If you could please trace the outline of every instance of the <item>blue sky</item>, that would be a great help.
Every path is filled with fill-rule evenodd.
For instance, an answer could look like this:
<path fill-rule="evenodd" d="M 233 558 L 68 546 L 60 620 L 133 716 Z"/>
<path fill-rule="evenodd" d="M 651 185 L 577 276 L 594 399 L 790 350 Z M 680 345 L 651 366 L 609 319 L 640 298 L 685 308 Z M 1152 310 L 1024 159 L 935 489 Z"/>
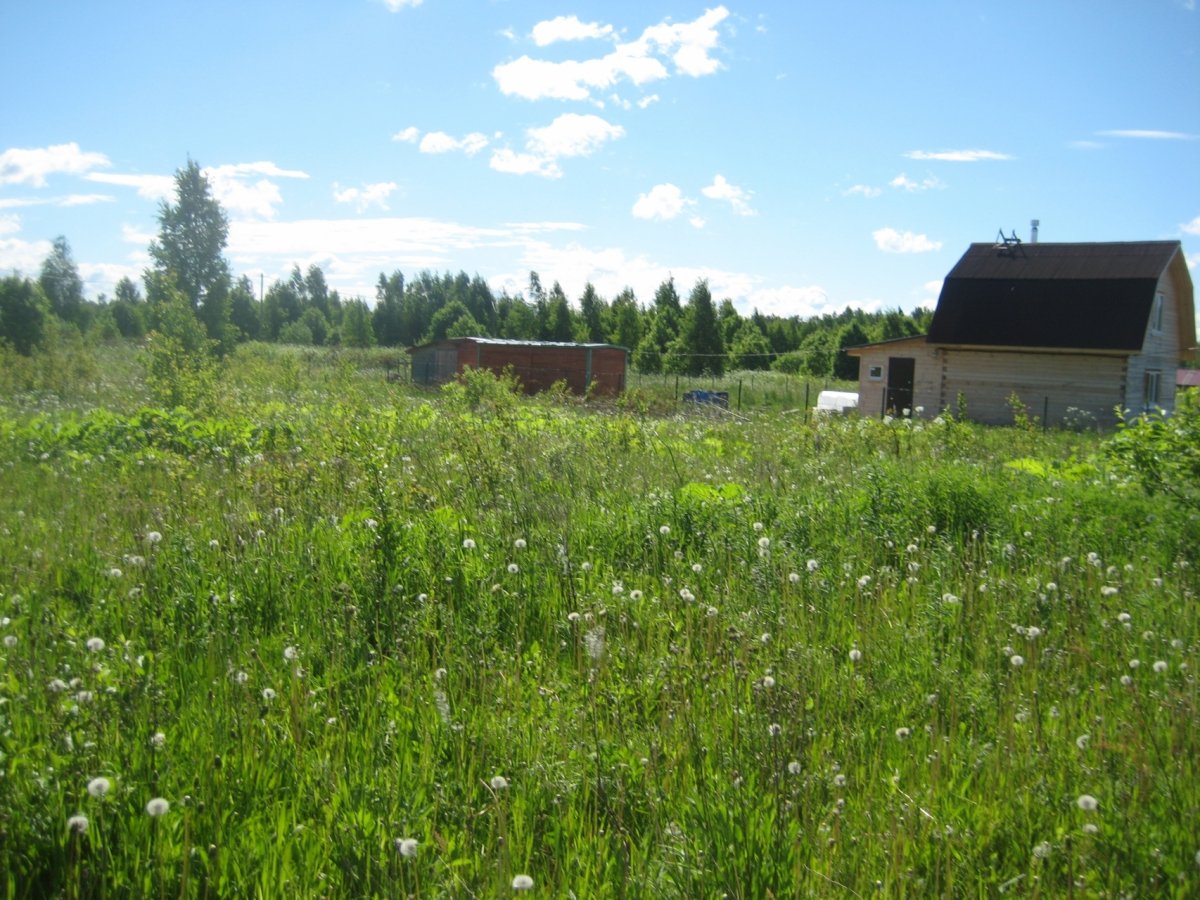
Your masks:
<path fill-rule="evenodd" d="M 541 2 L 537 0 L 216 0 L 206 3 L 7 0 L 0 72 L 0 270 L 36 274 L 56 235 L 65 235 L 93 299 L 126 274 L 140 281 L 161 200 L 171 197 L 173 173 L 191 158 L 204 167 L 232 223 L 227 254 L 235 273 L 271 280 L 316 263 L 341 294 L 372 300 L 379 272 L 468 271 L 511 293 L 525 289 L 531 269 L 576 300 L 588 280 L 608 299 L 629 285 L 644 304 L 670 274 L 684 293 L 701 277 L 742 311 L 807 316 L 836 310 L 933 306 L 943 277 L 971 241 L 992 241 L 1000 229 L 1028 238 L 1030 219 L 1040 218 L 1042 241 L 1182 240 L 1195 280 L 1200 264 L 1200 16 L 1194 0 L 936 0 L 833 2 Z"/>

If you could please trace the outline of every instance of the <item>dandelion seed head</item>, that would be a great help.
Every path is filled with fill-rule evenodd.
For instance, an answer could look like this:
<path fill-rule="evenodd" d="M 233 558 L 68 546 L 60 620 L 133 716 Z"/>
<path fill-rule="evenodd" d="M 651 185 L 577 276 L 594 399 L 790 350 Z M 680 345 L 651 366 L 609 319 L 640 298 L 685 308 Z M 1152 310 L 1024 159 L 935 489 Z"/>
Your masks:
<path fill-rule="evenodd" d="M 1139 659 L 1135 658 L 1129 660 L 1128 664 L 1129 668 L 1135 670 L 1140 667 L 1141 663 Z"/>
<path fill-rule="evenodd" d="M 630 592 L 630 599 L 636 602 L 641 600 L 644 596 L 642 591 L 638 589 L 634 589 L 634 590 Z"/>
<path fill-rule="evenodd" d="M 514 575 L 518 574 L 520 570 L 518 564 L 514 563 L 509 563 L 507 567 L 508 574 Z"/>
<path fill-rule="evenodd" d="M 1024 657 L 1018 654 L 1013 654 L 1010 658 L 1010 664 L 1015 668 L 1023 666 L 1025 663 Z"/>
<path fill-rule="evenodd" d="M 1083 794 L 1078 797 L 1076 802 L 1078 807 L 1085 812 L 1092 812 L 1098 809 L 1099 804 L 1096 798 L 1089 794 Z"/>
<path fill-rule="evenodd" d="M 166 814 L 169 810 L 169 804 L 167 800 L 159 796 L 148 801 L 145 808 L 148 815 L 154 818 L 160 817 Z"/>
<path fill-rule="evenodd" d="M 767 675 L 762 678 L 761 683 L 764 688 L 769 689 L 774 688 L 776 684 L 775 678 L 769 675 Z"/>
<path fill-rule="evenodd" d="M 496 775 L 491 778 L 490 783 L 491 788 L 495 791 L 499 791 L 507 789 L 509 786 L 507 779 L 501 775 Z"/>
<path fill-rule="evenodd" d="M 895 729 L 895 735 L 898 740 L 906 740 L 911 736 L 911 731 L 908 727 L 902 726 Z"/>
<path fill-rule="evenodd" d="M 418 849 L 418 841 L 413 838 L 397 838 L 395 841 L 395 846 L 400 856 L 406 858 L 416 858 Z"/>
<path fill-rule="evenodd" d="M 1166 672 L 1168 668 L 1168 663 L 1164 660 L 1158 660 L 1153 663 L 1153 668 L 1155 672 L 1160 674 Z"/>
<path fill-rule="evenodd" d="M 145 539 L 148 544 L 155 545 L 161 542 L 163 535 L 159 532 L 154 530 L 146 532 Z"/>
<path fill-rule="evenodd" d="M 299 650 L 294 646 L 288 646 L 283 649 L 283 654 L 285 661 L 294 661 L 298 659 L 300 655 Z"/>
<path fill-rule="evenodd" d="M 269 687 L 266 687 L 262 689 L 261 695 L 263 700 L 269 702 L 273 700 L 277 696 L 275 690 Z"/>
<path fill-rule="evenodd" d="M 515 891 L 525 891 L 532 890 L 534 886 L 534 881 L 531 876 L 524 874 L 516 874 L 512 880 L 512 889 Z"/>
<path fill-rule="evenodd" d="M 1090 741 L 1090 734 L 1085 733 L 1078 736 L 1075 741 L 1077 748 L 1082 751 L 1087 749 Z"/>
<path fill-rule="evenodd" d="M 806 568 L 809 573 L 816 572 L 819 568 L 819 561 L 815 559 L 809 559 L 806 564 Z"/>
<path fill-rule="evenodd" d="M 788 576 L 788 580 L 790 584 L 794 585 L 799 583 L 800 579 L 800 575 L 795 572 L 791 572 Z"/>
<path fill-rule="evenodd" d="M 757 521 L 752 524 L 753 530 L 757 533 L 761 533 L 764 529 L 764 523 Z"/>
<path fill-rule="evenodd" d="M 87 832 L 89 825 L 89 821 L 86 815 L 81 814 L 77 814 L 68 818 L 67 824 L 70 832 L 77 834 L 83 834 Z"/>
<path fill-rule="evenodd" d="M 462 545 L 463 549 L 468 550 L 472 550 L 476 548 L 476 543 L 472 538 L 467 538 L 462 541 Z"/>
<path fill-rule="evenodd" d="M 1120 677 L 1120 682 L 1123 686 L 1128 687 L 1132 686 L 1133 682 L 1133 678 L 1128 675 L 1124 675 Z"/>
<path fill-rule="evenodd" d="M 111 788 L 111 783 L 107 777 L 99 776 L 90 780 L 87 786 L 87 793 L 94 798 L 101 799 L 105 797 Z"/>
<path fill-rule="evenodd" d="M 514 548 L 518 550 L 524 550 L 527 546 L 527 541 L 523 538 L 516 538 L 513 543 Z"/>
<path fill-rule="evenodd" d="M 9 649 L 15 648 L 18 645 L 19 641 L 16 635 L 9 634 L 4 636 L 3 641 L 4 646 Z"/>
<path fill-rule="evenodd" d="M 863 655 L 861 651 L 857 648 L 853 648 L 849 651 L 848 656 L 851 662 L 857 662 L 861 660 Z"/>
<path fill-rule="evenodd" d="M 768 727 L 768 732 L 771 737 L 778 737 L 781 733 L 782 729 L 780 723 L 771 723 Z"/>
<path fill-rule="evenodd" d="M 160 731 L 153 733 L 150 739 L 150 744 L 153 749 L 162 749 L 165 745 L 166 741 L 166 737 L 164 733 Z"/>
<path fill-rule="evenodd" d="M 758 539 L 757 543 L 760 550 L 765 550 L 769 549 L 771 542 L 769 537 L 763 536 Z"/>
<path fill-rule="evenodd" d="M 1050 843 L 1044 840 L 1033 848 L 1033 854 L 1036 859 L 1046 859 L 1052 854 L 1052 847 Z"/>
<path fill-rule="evenodd" d="M 1101 593 L 1102 597 L 1109 598 L 1115 596 L 1120 592 L 1118 587 L 1110 585 L 1101 586 Z"/>
<path fill-rule="evenodd" d="M 665 537 L 669 535 L 671 531 L 670 526 L 663 524 L 665 525 L 660 526 L 659 531 L 660 535 Z"/>
<path fill-rule="evenodd" d="M 792 759 L 787 766 L 787 771 L 793 776 L 801 774 L 802 770 L 802 766 L 800 762 Z"/>

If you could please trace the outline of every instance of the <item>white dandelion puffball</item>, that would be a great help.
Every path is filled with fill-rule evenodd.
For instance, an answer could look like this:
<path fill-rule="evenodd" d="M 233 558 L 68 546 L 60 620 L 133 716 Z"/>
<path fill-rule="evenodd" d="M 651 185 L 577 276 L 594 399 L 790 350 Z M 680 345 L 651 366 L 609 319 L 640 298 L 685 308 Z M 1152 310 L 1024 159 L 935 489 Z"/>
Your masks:
<path fill-rule="evenodd" d="M 1084 794 L 1079 796 L 1076 802 L 1079 808 L 1086 812 L 1091 812 L 1098 809 L 1099 804 L 1096 798 L 1089 794 Z"/>
<path fill-rule="evenodd" d="M 396 849 L 401 856 L 405 858 L 416 858 L 418 850 L 418 841 L 413 838 L 398 838 L 395 842 Z"/>
<path fill-rule="evenodd" d="M 514 548 L 518 550 L 524 550 L 527 546 L 527 541 L 523 538 L 518 538 L 514 540 Z"/>
<path fill-rule="evenodd" d="M 262 690 L 261 694 L 264 701 L 272 701 L 276 696 L 275 690 L 269 687 L 267 687 Z"/>
<path fill-rule="evenodd" d="M 87 786 L 87 791 L 89 795 L 95 798 L 100 799 L 104 798 L 111 788 L 111 783 L 108 778 L 101 776 L 90 780 Z"/>
<path fill-rule="evenodd" d="M 1167 671 L 1168 667 L 1168 663 L 1164 660 L 1158 660 L 1153 663 L 1153 668 L 1156 673 L 1163 673 Z"/>
<path fill-rule="evenodd" d="M 801 762 L 794 760 L 788 763 L 787 767 L 788 773 L 794 776 L 801 773 L 802 769 Z"/>
<path fill-rule="evenodd" d="M 152 545 L 160 543 L 162 539 L 162 534 L 157 531 L 148 531 L 145 536 L 146 542 Z"/>
<path fill-rule="evenodd" d="M 514 563 L 510 563 L 507 567 L 508 574 L 515 575 L 519 573 L 519 568 L 518 564 Z"/>
<path fill-rule="evenodd" d="M 513 891 L 525 891 L 532 890 L 534 883 L 532 877 L 526 874 L 518 874 L 513 877 L 512 884 Z"/>
<path fill-rule="evenodd" d="M 164 733 L 160 731 L 153 733 L 150 739 L 150 744 L 153 749 L 162 749 L 165 745 L 166 741 L 166 737 Z"/>
<path fill-rule="evenodd" d="M 669 535 L 671 531 L 670 526 L 663 524 L 665 525 L 660 526 L 659 531 L 660 535 L 665 537 Z"/>
<path fill-rule="evenodd" d="M 167 800 L 161 797 L 157 797 L 150 800 L 146 805 L 146 813 L 153 818 L 157 818 L 166 814 L 169 810 L 169 804 Z"/>
<path fill-rule="evenodd" d="M 776 683 L 775 678 L 769 675 L 767 675 L 762 678 L 761 683 L 764 688 L 769 689 L 775 687 Z"/>
<path fill-rule="evenodd" d="M 895 729 L 895 735 L 898 740 L 905 740 L 910 737 L 911 731 L 908 727 L 902 726 Z"/>
<path fill-rule="evenodd" d="M 1036 859 L 1047 859 L 1051 854 L 1052 848 L 1049 842 L 1044 841 L 1033 847 L 1033 854 Z"/>
<path fill-rule="evenodd" d="M 499 791 L 507 789 L 509 786 L 507 779 L 501 775 L 496 775 L 491 778 L 490 783 L 491 788 L 495 791 Z"/>
<path fill-rule="evenodd" d="M 97 653 L 103 651 L 106 645 L 104 640 L 98 636 L 87 639 L 86 646 L 89 651 Z"/>
<path fill-rule="evenodd" d="M 1014 668 L 1018 668 L 1024 665 L 1025 661 L 1024 657 L 1018 654 L 1015 654 L 1010 657 L 1010 663 Z"/>
<path fill-rule="evenodd" d="M 789 583 L 794 585 L 799 583 L 800 579 L 800 575 L 795 572 L 791 572 L 788 576 Z"/>
<path fill-rule="evenodd" d="M 809 559 L 806 564 L 807 571 L 811 573 L 817 571 L 820 565 L 818 560 L 814 559 Z"/>
<path fill-rule="evenodd" d="M 300 654 L 298 649 L 293 646 L 288 646 L 284 648 L 283 654 L 285 661 L 294 661 L 298 659 Z"/>
<path fill-rule="evenodd" d="M 849 652 L 848 656 L 851 662 L 857 662 L 861 660 L 863 655 L 861 651 L 856 648 L 852 648 Z"/>
<path fill-rule="evenodd" d="M 77 814 L 70 817 L 67 822 L 68 828 L 72 833 L 83 834 L 87 831 L 89 824 L 88 818 L 82 814 Z"/>
<path fill-rule="evenodd" d="M 463 549 L 468 550 L 472 550 L 476 548 L 476 543 L 473 539 L 467 538 L 463 540 L 462 545 Z"/>

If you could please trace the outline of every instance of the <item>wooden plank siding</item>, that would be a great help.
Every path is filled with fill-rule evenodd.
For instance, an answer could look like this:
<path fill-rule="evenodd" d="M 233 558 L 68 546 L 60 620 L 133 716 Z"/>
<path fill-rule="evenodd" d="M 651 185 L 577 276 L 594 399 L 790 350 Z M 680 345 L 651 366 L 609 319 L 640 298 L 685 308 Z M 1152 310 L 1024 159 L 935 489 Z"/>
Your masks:
<path fill-rule="evenodd" d="M 913 408 L 921 408 L 925 417 L 935 416 L 941 411 L 940 398 L 941 379 L 940 366 L 932 347 L 923 335 L 916 337 L 849 349 L 849 354 L 860 358 L 859 413 L 868 416 L 884 415 L 889 372 L 889 360 L 893 358 L 911 358 L 915 360 Z M 876 366 L 881 369 L 880 379 L 870 379 L 870 369 Z"/>
<path fill-rule="evenodd" d="M 1173 411 L 1175 396 L 1175 372 L 1180 361 L 1181 331 L 1181 291 L 1172 269 L 1168 269 L 1159 280 L 1157 292 L 1163 296 L 1162 327 L 1156 330 L 1153 312 L 1148 322 L 1141 352 L 1130 356 L 1125 383 L 1125 408 L 1134 415 L 1148 411 L 1144 398 L 1147 372 L 1157 372 L 1159 389 L 1157 406 L 1165 411 Z"/>
<path fill-rule="evenodd" d="M 1125 406 L 1126 357 L 1118 355 L 1073 354 L 1012 351 L 987 351 L 941 348 L 941 386 L 937 408 L 957 411 L 961 394 L 969 420 L 990 424 L 1012 424 L 1014 420 L 1009 398 L 1015 393 L 1031 414 L 1051 425 L 1059 425 L 1077 416 L 1070 411 L 1076 410 L 1091 416 L 1102 426 L 1112 426 L 1116 421 L 1115 408 Z"/>

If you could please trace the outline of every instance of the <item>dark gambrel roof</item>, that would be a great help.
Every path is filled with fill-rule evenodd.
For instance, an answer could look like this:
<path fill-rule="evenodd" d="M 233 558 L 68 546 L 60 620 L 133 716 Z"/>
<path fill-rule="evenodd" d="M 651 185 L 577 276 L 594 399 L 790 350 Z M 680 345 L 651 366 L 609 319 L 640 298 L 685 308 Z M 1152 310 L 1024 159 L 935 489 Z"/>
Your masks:
<path fill-rule="evenodd" d="M 1119 243 L 1042 243 L 1001 246 L 973 243 L 946 278 L 929 331 L 929 342 L 965 345 L 1137 351 L 1142 346 L 1157 282 L 1181 246 L 1177 241 Z"/>

